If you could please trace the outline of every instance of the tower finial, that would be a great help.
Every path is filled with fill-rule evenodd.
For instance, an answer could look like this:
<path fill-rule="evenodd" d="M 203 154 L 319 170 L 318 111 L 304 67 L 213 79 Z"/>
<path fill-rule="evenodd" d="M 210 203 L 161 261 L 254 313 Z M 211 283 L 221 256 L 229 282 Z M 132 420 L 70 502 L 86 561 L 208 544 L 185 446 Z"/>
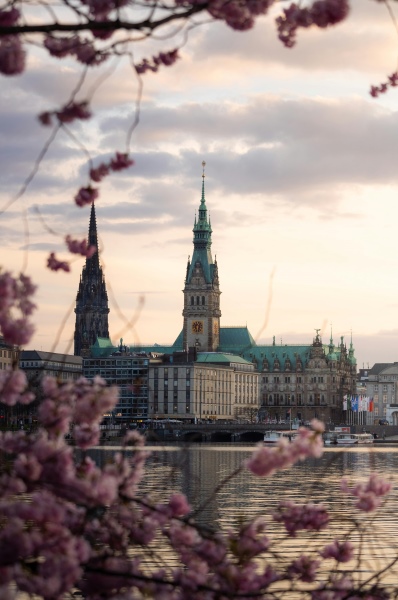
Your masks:
<path fill-rule="evenodd" d="M 205 170 L 206 162 L 204 161 L 202 161 L 202 166 L 203 170 L 202 175 L 202 194 L 201 203 L 204 204 L 205 202 L 205 189 L 204 185 L 205 175 Z"/>

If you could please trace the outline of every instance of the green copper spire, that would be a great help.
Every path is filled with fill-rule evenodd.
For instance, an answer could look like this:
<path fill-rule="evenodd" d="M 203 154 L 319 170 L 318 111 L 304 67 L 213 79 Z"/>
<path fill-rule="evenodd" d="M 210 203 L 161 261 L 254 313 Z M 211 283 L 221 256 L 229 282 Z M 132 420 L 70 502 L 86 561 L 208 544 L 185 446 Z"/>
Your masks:
<path fill-rule="evenodd" d="M 195 249 L 201 250 L 205 249 L 209 250 L 211 246 L 211 235 L 212 231 L 210 223 L 207 217 L 207 209 L 205 199 L 205 183 L 204 185 L 205 175 L 204 168 L 206 164 L 204 160 L 202 163 L 203 170 L 202 177 L 202 192 L 200 205 L 198 213 L 198 219 L 195 218 L 194 226 L 193 230 L 194 236 L 193 240 Z"/>
<path fill-rule="evenodd" d="M 351 336 L 349 352 L 348 354 L 349 360 L 351 363 L 352 364 L 356 364 L 356 359 L 354 354 L 354 350 L 352 338 L 352 329 L 351 332 Z"/>
<path fill-rule="evenodd" d="M 190 281 L 192 276 L 195 265 L 200 264 L 202 268 L 203 274 L 207 283 L 213 282 L 214 266 L 211 254 L 211 246 L 212 242 L 211 238 L 212 232 L 211 224 L 207 214 L 207 210 L 205 196 L 205 160 L 202 165 L 203 170 L 202 175 L 202 188 L 200 204 L 198 214 L 195 214 L 193 233 L 193 241 L 194 249 L 191 262 L 189 266 L 187 277 L 187 281 Z"/>

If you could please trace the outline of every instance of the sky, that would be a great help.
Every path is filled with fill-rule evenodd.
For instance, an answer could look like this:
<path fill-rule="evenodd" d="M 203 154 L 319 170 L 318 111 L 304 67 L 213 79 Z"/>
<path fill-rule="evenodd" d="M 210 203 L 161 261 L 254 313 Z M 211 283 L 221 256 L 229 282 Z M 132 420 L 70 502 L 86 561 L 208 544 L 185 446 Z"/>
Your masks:
<path fill-rule="evenodd" d="M 187 259 L 193 252 L 192 229 L 201 198 L 202 164 L 205 160 L 206 201 L 213 229 L 212 254 L 217 257 L 221 292 L 221 326 L 247 326 L 258 343 L 310 343 L 319 327 L 327 344 L 332 330 L 335 343 L 352 339 L 359 367 L 398 360 L 397 196 L 398 186 L 398 87 L 375 99 L 369 96 L 370 85 L 379 85 L 397 68 L 398 34 L 383 2 L 354 0 L 349 18 L 343 24 L 326 30 L 300 30 L 296 47 L 286 50 L 278 40 L 272 15 L 261 18 L 250 32 L 235 32 L 219 21 L 194 28 L 180 52 L 181 58 L 175 65 L 144 76 L 139 123 L 131 137 L 131 153 L 136 165 L 105 180 L 96 207 L 101 256 L 108 289 L 110 334 L 114 343 L 172 344 L 182 328 L 183 290 Z M 80 239 L 88 234 L 89 207 L 77 208 L 72 199 L 79 187 L 87 184 L 87 153 L 98 163 L 118 150 L 125 151 L 126 132 L 134 121 L 139 82 L 127 60 L 118 60 L 111 75 L 95 87 L 92 103 L 94 117 L 71 127 L 72 137 L 61 132 L 48 149 L 38 171 L 22 197 L 13 201 L 30 173 L 50 133 L 38 123 L 37 114 L 60 106 L 76 85 L 82 70 L 71 62 L 60 62 L 30 47 L 26 73 L 18 77 L 2 77 L 0 91 L 0 227 L 3 268 L 17 272 L 24 269 L 38 286 L 35 334 L 30 348 L 73 353 L 74 305 L 84 259 L 73 260 L 71 273 L 51 273 L 45 266 L 49 252 L 56 252 L 60 259 L 69 260 L 63 241 L 66 233 Z M 136 44 L 134 55 L 137 60 L 155 51 L 173 49 L 176 41 L 160 39 Z M 99 68 L 89 78 L 81 99 L 110 67 Z"/>

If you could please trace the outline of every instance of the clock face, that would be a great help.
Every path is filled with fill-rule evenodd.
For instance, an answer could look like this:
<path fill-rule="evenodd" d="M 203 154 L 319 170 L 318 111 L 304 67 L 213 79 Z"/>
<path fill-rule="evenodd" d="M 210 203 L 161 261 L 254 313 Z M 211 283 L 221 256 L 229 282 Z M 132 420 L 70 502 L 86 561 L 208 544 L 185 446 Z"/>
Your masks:
<path fill-rule="evenodd" d="M 192 324 L 192 332 L 195 333 L 202 333 L 203 331 L 203 322 L 201 321 L 194 321 Z"/>

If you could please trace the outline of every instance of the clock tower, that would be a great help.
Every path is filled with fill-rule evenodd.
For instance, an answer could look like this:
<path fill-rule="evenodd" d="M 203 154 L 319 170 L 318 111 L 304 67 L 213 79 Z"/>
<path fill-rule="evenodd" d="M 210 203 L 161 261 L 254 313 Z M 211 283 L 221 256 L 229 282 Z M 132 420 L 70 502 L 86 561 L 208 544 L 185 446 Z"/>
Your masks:
<path fill-rule="evenodd" d="M 218 350 L 221 311 L 220 310 L 220 294 L 217 261 L 213 261 L 211 253 L 211 237 L 212 231 L 210 221 L 207 216 L 207 210 L 205 200 L 204 172 L 205 162 L 203 162 L 202 187 L 202 194 L 198 217 L 195 216 L 193 232 L 193 241 L 194 247 L 192 260 L 188 259 L 184 289 L 183 330 L 183 339 L 184 349 L 191 347 L 196 347 L 198 351 L 214 351 Z"/>

